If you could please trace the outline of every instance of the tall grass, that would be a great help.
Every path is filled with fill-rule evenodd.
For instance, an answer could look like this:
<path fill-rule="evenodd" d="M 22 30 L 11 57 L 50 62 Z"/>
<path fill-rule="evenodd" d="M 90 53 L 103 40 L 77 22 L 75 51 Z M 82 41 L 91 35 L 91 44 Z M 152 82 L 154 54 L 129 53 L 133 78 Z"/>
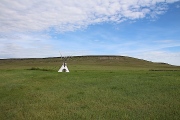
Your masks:
<path fill-rule="evenodd" d="M 69 62 L 70 73 L 57 73 L 58 67 L 51 66 L 57 63 L 51 63 L 47 64 L 47 61 L 40 60 L 28 62 L 26 61 L 15 61 L 15 65 L 13 60 L 10 68 L 8 68 L 9 64 L 2 65 L 0 72 L 0 119 L 5 120 L 22 120 L 20 119 L 29 120 L 38 120 L 55 119 L 59 120 L 80 119 L 86 120 L 98 119 L 103 120 L 136 119 L 140 120 L 149 119 L 159 119 L 178 120 L 180 117 L 180 75 L 179 71 L 148 71 L 151 69 L 158 68 L 158 65 L 150 65 L 143 63 L 149 67 L 134 67 L 119 65 L 115 66 L 113 63 L 105 64 L 93 64 L 94 58 L 91 60 L 87 64 L 74 60 Z M 174 69 L 178 70 L 179 68 L 171 66 L 164 66 L 160 65 L 159 68 L 167 69 L 171 70 Z"/>

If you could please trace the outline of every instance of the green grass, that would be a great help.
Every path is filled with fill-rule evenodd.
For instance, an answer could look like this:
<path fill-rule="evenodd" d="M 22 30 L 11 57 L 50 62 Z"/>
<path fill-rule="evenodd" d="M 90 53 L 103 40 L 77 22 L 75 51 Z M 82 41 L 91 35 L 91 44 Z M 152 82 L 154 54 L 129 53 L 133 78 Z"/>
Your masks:
<path fill-rule="evenodd" d="M 129 120 L 150 120 L 154 119 L 163 120 L 165 119 L 170 120 L 178 120 L 180 116 L 180 67 L 171 66 L 166 64 L 157 64 L 132 58 L 122 57 L 77 57 L 69 60 L 68 63 L 68 67 L 71 73 L 59 73 L 57 72 L 62 63 L 61 63 L 59 58 L 43 59 L 9 60 L 0 60 L 0 119 L 5 120 L 49 120 L 53 119 L 62 120 L 76 119 L 89 120 L 118 120 L 122 119 Z"/>

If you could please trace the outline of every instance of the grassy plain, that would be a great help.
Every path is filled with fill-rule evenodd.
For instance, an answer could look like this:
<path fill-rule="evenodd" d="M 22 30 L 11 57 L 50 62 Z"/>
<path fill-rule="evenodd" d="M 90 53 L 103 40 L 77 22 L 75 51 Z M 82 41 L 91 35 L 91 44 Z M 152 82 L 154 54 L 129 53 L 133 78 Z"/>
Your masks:
<path fill-rule="evenodd" d="M 62 63 L 61 58 L 37 59 L 18 59 L 0 60 L 0 120 L 49 120 L 53 119 L 62 120 L 98 120 L 121 120 L 119 119 L 128 120 L 150 120 L 154 119 L 161 120 L 176 120 L 180 119 L 180 67 L 177 67 L 165 64 L 159 64 L 133 58 L 112 56 L 91 57 L 85 56 L 87 57 L 74 57 L 68 60 L 68 67 L 71 73 L 59 73 L 57 72 Z"/>

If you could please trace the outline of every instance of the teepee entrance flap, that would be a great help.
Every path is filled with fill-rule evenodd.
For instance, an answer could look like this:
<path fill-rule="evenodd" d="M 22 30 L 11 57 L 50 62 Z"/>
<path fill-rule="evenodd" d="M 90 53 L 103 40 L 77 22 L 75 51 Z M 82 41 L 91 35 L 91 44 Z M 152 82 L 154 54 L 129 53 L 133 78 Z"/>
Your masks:
<path fill-rule="evenodd" d="M 63 64 L 59 70 L 58 72 L 69 72 L 69 70 L 66 63 L 63 63 Z"/>

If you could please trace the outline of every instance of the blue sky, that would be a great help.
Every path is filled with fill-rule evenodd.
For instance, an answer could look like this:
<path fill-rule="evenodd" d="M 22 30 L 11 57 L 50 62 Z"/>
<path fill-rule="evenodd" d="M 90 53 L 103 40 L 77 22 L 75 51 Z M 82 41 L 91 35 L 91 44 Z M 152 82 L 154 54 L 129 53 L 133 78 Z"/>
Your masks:
<path fill-rule="evenodd" d="M 85 0 L 55 0 L 51 1 L 45 0 L 44 1 L 38 0 L 16 0 L 12 1 L 0 0 L 0 23 L 1 27 L 0 32 L 0 58 L 4 59 L 7 58 L 28 58 L 55 57 L 60 56 L 59 51 L 64 55 L 117 55 L 128 56 L 155 62 L 163 62 L 175 65 L 180 65 L 180 0 Z"/>

